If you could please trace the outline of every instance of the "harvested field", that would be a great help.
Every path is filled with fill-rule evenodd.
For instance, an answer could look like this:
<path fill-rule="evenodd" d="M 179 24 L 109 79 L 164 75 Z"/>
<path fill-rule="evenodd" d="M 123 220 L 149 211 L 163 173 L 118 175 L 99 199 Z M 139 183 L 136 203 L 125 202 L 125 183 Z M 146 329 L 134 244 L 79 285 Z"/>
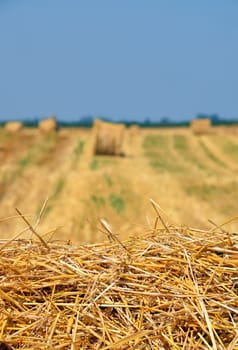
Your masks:
<path fill-rule="evenodd" d="M 21 133 L 12 135 L 0 128 L 0 196 L 1 212 L 0 221 L 1 237 L 10 237 L 24 229 L 24 223 L 15 214 L 15 207 L 19 208 L 29 219 L 33 225 L 37 220 L 44 201 L 49 198 L 39 225 L 39 232 L 44 234 L 57 227 L 54 239 L 68 239 L 74 243 L 83 242 L 93 243 L 105 241 L 105 235 L 97 229 L 98 217 L 103 217 L 110 223 L 121 239 L 126 239 L 129 232 L 140 232 L 152 225 L 153 218 L 149 202 L 151 197 L 165 210 L 164 221 L 209 230 L 211 226 L 207 219 L 215 220 L 218 226 L 237 214 L 238 181 L 235 175 L 238 170 L 238 138 L 230 132 L 207 135 L 193 135 L 189 129 L 141 129 L 137 135 L 131 137 L 130 129 L 126 129 L 124 143 L 126 157 L 104 156 L 93 155 L 94 134 L 92 130 L 80 129 L 63 129 L 56 133 L 39 133 L 37 129 L 23 129 Z M 232 222 L 225 227 L 231 232 L 237 232 L 237 222 Z"/>
<path fill-rule="evenodd" d="M 73 246 L 63 241 L 42 242 L 28 239 L 8 240 L 0 242 L 1 298 L 0 324 L 2 348 L 19 349 L 143 349 L 234 349 L 238 349 L 238 312 L 237 308 L 238 276 L 237 270 L 238 258 L 238 234 L 227 234 L 221 227 L 208 231 L 177 227 L 171 225 L 163 226 L 157 218 L 153 229 L 145 231 L 142 236 L 137 236 L 122 242 L 111 232 L 106 223 L 102 221 L 102 227 L 111 242 L 100 244 Z"/>

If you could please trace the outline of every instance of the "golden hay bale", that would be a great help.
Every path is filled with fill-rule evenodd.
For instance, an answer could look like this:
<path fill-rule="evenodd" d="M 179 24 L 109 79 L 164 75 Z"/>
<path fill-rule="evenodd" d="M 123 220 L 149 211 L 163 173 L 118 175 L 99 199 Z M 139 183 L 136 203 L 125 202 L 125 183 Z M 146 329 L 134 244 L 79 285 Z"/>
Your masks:
<path fill-rule="evenodd" d="M 206 118 L 202 119 L 193 119 L 191 122 L 191 128 L 193 132 L 193 133 L 198 135 L 201 134 L 209 133 L 211 130 L 211 120 L 209 118 Z"/>
<path fill-rule="evenodd" d="M 5 125 L 5 129 L 9 132 L 13 133 L 18 132 L 23 128 L 23 124 L 21 122 L 17 121 L 10 121 L 12 122 L 7 122 Z"/>
<path fill-rule="evenodd" d="M 40 121 L 38 125 L 40 131 L 45 133 L 53 131 L 57 131 L 58 129 L 58 124 L 56 118 L 53 116 L 51 117 Z"/>
<path fill-rule="evenodd" d="M 125 124 L 115 124 L 107 122 L 102 121 L 98 119 L 94 121 L 94 155 L 113 155 L 120 156 L 124 155 L 123 149 L 123 145 L 125 130 Z"/>

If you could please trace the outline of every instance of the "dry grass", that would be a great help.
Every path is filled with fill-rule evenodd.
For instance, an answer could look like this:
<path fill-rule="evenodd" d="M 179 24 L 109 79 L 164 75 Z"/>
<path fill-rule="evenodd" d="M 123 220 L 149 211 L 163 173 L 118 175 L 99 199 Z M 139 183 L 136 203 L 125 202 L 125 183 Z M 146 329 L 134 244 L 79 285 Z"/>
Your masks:
<path fill-rule="evenodd" d="M 37 241 L 20 239 L 0 242 L 1 299 L 0 308 L 0 338 L 3 346 L 7 345 L 12 349 L 128 349 L 238 349 L 238 317 L 237 300 L 238 276 L 237 272 L 238 256 L 238 235 L 225 232 L 221 227 L 207 232 L 200 230 L 171 226 L 160 220 L 159 212 L 153 229 L 149 230 L 142 235 L 122 242 L 113 234 L 108 224 L 102 219 L 102 228 L 108 236 L 109 242 L 99 244 L 74 246 L 62 241 L 43 242 L 36 237 Z M 160 221 L 163 227 L 157 226 Z"/>

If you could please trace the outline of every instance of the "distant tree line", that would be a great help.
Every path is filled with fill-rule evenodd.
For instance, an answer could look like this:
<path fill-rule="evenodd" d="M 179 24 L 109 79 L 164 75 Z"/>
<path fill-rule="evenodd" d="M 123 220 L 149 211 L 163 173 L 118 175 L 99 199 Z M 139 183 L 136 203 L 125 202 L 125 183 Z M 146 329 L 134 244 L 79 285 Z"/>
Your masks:
<path fill-rule="evenodd" d="M 140 121 L 136 120 L 122 119 L 115 122 L 109 118 L 102 117 L 98 117 L 98 118 L 108 122 L 123 123 L 128 127 L 132 125 L 137 125 L 144 128 L 165 127 L 188 127 L 190 124 L 190 120 L 185 120 L 175 121 L 167 117 L 162 117 L 156 121 L 149 118 L 145 118 L 144 120 Z M 69 128 L 74 127 L 78 127 L 91 128 L 93 124 L 95 118 L 92 116 L 85 116 L 76 120 L 58 120 L 59 126 L 62 127 Z M 213 115 L 205 114 L 199 114 L 195 117 L 199 119 L 209 118 L 214 126 L 225 125 L 233 125 L 238 123 L 238 119 L 234 120 L 235 119 L 226 119 L 221 117 L 217 114 L 211 114 Z M 31 119 L 27 119 L 23 120 L 23 124 L 27 127 L 37 127 L 40 119 L 36 118 Z M 0 126 L 2 126 L 8 121 L 6 120 L 4 121 L 0 121 Z"/>

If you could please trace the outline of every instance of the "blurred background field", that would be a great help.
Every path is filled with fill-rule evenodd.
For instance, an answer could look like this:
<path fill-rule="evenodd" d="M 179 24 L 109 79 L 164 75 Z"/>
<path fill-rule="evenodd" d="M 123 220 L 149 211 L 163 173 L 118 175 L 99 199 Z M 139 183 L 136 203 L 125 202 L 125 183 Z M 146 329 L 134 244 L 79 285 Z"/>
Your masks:
<path fill-rule="evenodd" d="M 121 238 L 125 238 L 132 234 L 142 231 L 153 225 L 154 213 L 150 203 L 150 197 L 161 206 L 164 220 L 171 223 L 204 229 L 211 229 L 210 218 L 218 225 L 237 215 L 238 180 L 236 175 L 238 168 L 237 160 L 238 154 L 238 140 L 235 129 L 214 128 L 212 133 L 196 135 L 188 128 L 130 128 L 126 129 L 124 147 L 125 157 L 103 156 L 94 156 L 93 151 L 94 134 L 91 129 L 75 128 L 62 129 L 58 132 L 41 133 L 35 128 L 24 128 L 21 132 L 11 133 L 2 128 L 0 132 L 0 174 L 1 238 L 10 238 L 23 229 L 25 224 L 15 211 L 16 207 L 20 209 L 32 224 L 36 222 L 44 202 L 48 198 L 45 209 L 37 230 L 50 239 L 52 232 L 55 228 L 54 238 L 68 239 L 74 242 L 100 242 L 108 239 L 99 229 L 98 218 L 104 218 Z M 233 232 L 237 229 L 237 223 L 232 223 L 225 227 Z"/>

